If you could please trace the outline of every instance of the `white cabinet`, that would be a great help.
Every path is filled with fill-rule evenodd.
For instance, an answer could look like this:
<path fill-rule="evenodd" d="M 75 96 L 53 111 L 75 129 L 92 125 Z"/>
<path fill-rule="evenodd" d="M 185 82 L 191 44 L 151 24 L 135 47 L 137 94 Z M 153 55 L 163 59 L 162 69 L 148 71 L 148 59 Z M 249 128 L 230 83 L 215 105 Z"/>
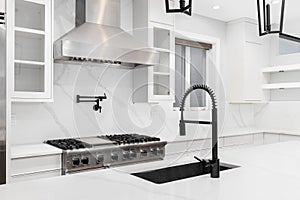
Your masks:
<path fill-rule="evenodd" d="M 262 75 L 261 70 L 268 65 L 269 60 L 268 51 L 268 41 L 266 37 L 262 38 L 258 37 L 257 24 L 249 19 L 243 19 L 228 23 L 227 32 L 227 39 L 228 61 L 226 73 L 227 83 L 226 81 L 227 89 L 227 100 L 231 103 L 259 103 L 269 101 L 268 93 L 263 90 L 262 86 L 266 81 L 264 76 Z"/>
<path fill-rule="evenodd" d="M 11 161 L 11 182 L 15 182 L 31 180 L 42 178 L 60 176 L 61 174 L 61 154 L 55 154 L 55 155 L 33 156 L 29 157 L 13 158 Z"/>
<path fill-rule="evenodd" d="M 175 57 L 174 53 L 175 49 L 174 22 L 174 15 L 166 15 L 164 8 L 164 3 L 156 1 L 140 0 L 134 0 L 134 35 L 149 46 L 154 48 L 160 52 L 160 59 L 158 65 L 146 68 L 143 66 L 137 67 L 134 71 L 134 88 L 133 101 L 134 103 L 145 102 L 153 103 L 163 101 L 174 101 L 174 75 Z"/>
<path fill-rule="evenodd" d="M 134 90 L 133 101 L 134 103 L 147 102 L 151 103 L 156 102 L 168 100 L 169 101 L 174 101 L 174 79 L 173 81 L 174 75 L 175 57 L 174 53 L 175 43 L 173 27 L 165 25 L 154 23 L 149 23 L 150 38 L 147 43 L 161 53 L 160 54 L 159 65 L 149 67 L 141 66 L 134 69 Z"/>
<path fill-rule="evenodd" d="M 8 27 L 10 27 L 8 30 L 8 37 L 12 58 L 8 63 L 10 68 L 12 85 L 12 100 L 15 101 L 40 102 L 52 101 L 52 92 L 53 88 L 52 73 L 53 73 L 52 64 L 52 0 L 14 0 L 9 2 L 10 12 L 8 12 Z"/>

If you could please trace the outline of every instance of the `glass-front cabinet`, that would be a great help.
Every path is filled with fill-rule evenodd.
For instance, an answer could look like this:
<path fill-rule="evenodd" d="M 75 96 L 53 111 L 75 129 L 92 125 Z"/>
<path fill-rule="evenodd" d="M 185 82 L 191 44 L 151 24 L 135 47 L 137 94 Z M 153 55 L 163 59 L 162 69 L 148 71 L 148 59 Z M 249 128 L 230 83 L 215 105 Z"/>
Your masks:
<path fill-rule="evenodd" d="M 7 21 L 12 23 L 11 36 L 12 45 L 11 54 L 13 58 L 10 63 L 13 69 L 12 71 L 12 77 L 13 83 L 11 84 L 13 88 L 12 97 L 12 101 L 46 102 L 52 100 L 53 83 L 52 76 L 52 65 L 53 61 L 52 50 L 52 0 L 14 0 L 10 2 L 10 4 L 13 14 L 7 16 L 11 19 Z"/>

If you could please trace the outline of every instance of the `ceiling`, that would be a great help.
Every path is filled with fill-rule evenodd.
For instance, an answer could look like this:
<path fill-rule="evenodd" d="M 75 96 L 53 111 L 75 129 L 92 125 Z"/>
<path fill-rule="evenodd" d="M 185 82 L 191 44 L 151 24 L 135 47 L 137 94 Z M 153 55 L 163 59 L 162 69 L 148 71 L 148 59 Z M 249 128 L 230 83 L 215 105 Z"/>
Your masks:
<path fill-rule="evenodd" d="M 246 17 L 256 19 L 256 0 L 194 0 L 193 3 L 193 12 L 200 15 L 228 22 L 229 21 L 243 17 Z M 216 5 L 220 6 L 220 9 L 216 10 L 212 8 Z"/>
<path fill-rule="evenodd" d="M 227 22 L 233 20 L 244 17 L 252 18 L 253 19 L 257 19 L 257 0 L 193 0 L 193 13 L 212 18 Z M 299 13 L 300 1 L 298 0 L 286 0 L 286 20 L 295 19 L 300 19 L 300 11 Z M 215 11 L 212 7 L 217 5 L 221 8 Z M 273 0 L 266 0 L 269 1 L 275 1 Z"/>

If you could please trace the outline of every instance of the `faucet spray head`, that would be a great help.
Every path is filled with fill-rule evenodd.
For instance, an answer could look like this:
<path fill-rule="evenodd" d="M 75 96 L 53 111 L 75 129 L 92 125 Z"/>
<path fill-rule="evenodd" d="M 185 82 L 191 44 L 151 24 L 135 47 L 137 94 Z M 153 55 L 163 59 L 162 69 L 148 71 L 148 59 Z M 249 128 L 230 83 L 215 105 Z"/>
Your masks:
<path fill-rule="evenodd" d="M 180 132 L 180 136 L 186 136 L 186 133 L 185 124 L 181 119 L 179 124 Z"/>

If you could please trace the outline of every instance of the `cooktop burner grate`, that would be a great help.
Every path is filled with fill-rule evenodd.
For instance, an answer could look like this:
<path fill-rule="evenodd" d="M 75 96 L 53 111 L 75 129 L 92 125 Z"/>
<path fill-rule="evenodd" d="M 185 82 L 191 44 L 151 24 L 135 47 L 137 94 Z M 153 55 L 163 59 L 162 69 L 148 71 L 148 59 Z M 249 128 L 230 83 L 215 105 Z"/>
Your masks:
<path fill-rule="evenodd" d="M 143 135 L 135 134 L 123 134 L 117 135 L 119 134 L 116 134 L 112 135 L 108 135 L 98 136 L 99 138 L 109 140 L 115 143 L 120 145 L 123 144 L 130 144 L 141 143 L 152 142 L 156 142 L 160 141 L 160 138 L 147 136 Z"/>
<path fill-rule="evenodd" d="M 48 144 L 64 150 L 82 149 L 86 148 L 90 148 L 90 145 L 88 144 L 75 139 L 60 139 L 56 140 L 49 140 L 44 143 L 46 143 Z"/>

